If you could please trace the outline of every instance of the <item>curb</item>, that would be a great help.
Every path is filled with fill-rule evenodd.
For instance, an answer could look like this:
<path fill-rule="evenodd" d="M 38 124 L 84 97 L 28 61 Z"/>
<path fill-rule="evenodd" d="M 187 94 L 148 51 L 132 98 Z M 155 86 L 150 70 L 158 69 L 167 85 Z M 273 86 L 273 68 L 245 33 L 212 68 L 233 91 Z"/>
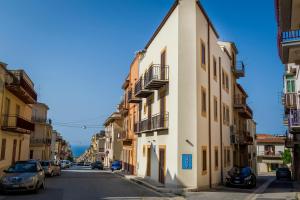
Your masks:
<path fill-rule="evenodd" d="M 127 180 L 143 186 L 148 188 L 156 192 L 164 194 L 173 195 L 181 195 L 183 194 L 185 190 L 183 189 L 177 189 L 159 188 L 152 185 L 143 181 L 137 179 L 133 177 L 129 177 L 121 173 L 116 172 L 112 174 L 115 174 L 126 179 Z"/>

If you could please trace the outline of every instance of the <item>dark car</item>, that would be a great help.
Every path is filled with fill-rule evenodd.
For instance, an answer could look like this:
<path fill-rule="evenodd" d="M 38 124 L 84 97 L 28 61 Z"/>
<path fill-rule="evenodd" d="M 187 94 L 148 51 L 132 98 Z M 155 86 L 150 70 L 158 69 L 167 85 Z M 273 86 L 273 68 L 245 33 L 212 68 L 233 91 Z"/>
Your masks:
<path fill-rule="evenodd" d="M 276 171 L 276 176 L 277 180 L 284 178 L 290 180 L 291 180 L 291 170 L 290 172 L 289 168 L 283 167 L 282 168 L 278 168 Z"/>
<path fill-rule="evenodd" d="M 117 160 L 113 162 L 111 166 L 111 170 L 113 171 L 117 170 L 121 170 L 122 168 L 122 162 L 118 160 Z"/>
<path fill-rule="evenodd" d="M 97 161 L 93 163 L 92 162 L 91 167 L 92 169 L 96 169 L 103 170 L 104 168 L 102 162 L 98 161 Z"/>
<path fill-rule="evenodd" d="M 42 167 L 39 162 L 40 161 L 31 160 L 27 160 L 29 161 L 18 161 L 13 165 L 6 170 L 4 170 L 5 174 L 1 177 L 0 182 L 0 188 L 2 192 L 24 191 L 32 191 L 37 192 L 41 188 L 45 188 L 45 173 Z"/>
<path fill-rule="evenodd" d="M 252 188 L 256 187 L 256 177 L 253 171 L 250 167 L 240 167 L 242 168 L 237 167 L 233 167 L 228 173 L 226 177 L 226 185 L 228 186 L 232 186 L 243 187 Z"/>

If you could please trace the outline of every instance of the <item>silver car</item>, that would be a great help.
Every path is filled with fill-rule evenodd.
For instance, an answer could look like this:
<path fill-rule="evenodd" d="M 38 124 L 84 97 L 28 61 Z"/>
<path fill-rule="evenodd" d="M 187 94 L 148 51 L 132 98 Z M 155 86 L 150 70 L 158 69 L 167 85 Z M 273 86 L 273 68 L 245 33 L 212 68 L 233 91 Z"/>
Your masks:
<path fill-rule="evenodd" d="M 52 176 L 50 177 L 56 176 L 60 176 L 61 174 L 61 169 L 59 165 L 54 163 L 54 161 L 41 161 L 41 163 L 40 161 L 41 165 L 43 168 L 45 172 L 45 175 Z"/>
<path fill-rule="evenodd" d="M 13 165 L 6 170 L 4 170 L 5 174 L 1 177 L 0 182 L 0 188 L 2 192 L 24 191 L 33 191 L 36 193 L 38 192 L 40 188 L 46 189 L 45 188 L 45 174 L 43 169 L 39 162 L 40 161 L 31 160 L 27 160 L 29 161 L 18 161 Z"/>

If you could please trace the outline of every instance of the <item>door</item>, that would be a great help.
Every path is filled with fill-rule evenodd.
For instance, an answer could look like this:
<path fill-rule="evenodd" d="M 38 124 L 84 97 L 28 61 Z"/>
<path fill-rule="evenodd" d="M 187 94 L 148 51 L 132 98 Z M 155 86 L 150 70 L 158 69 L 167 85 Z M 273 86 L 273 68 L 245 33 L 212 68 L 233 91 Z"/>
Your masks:
<path fill-rule="evenodd" d="M 166 65 L 165 67 L 166 63 L 166 51 L 164 50 L 161 54 L 161 71 L 160 69 L 161 73 L 160 71 L 161 80 L 166 80 Z"/>
<path fill-rule="evenodd" d="M 159 151 L 159 182 L 163 184 L 165 184 L 165 150 L 164 148 L 160 148 Z"/>
<path fill-rule="evenodd" d="M 3 126 L 7 126 L 9 125 L 8 122 L 9 117 L 10 103 L 10 99 L 8 98 L 5 99 L 4 110 L 4 117 Z"/>
<path fill-rule="evenodd" d="M 22 145 L 22 141 L 20 139 L 19 144 L 19 152 L 18 159 L 21 160 L 21 153 Z"/>
<path fill-rule="evenodd" d="M 147 115 L 148 113 L 148 130 L 151 130 L 151 124 L 152 110 L 152 103 L 151 98 L 148 98 L 147 103 L 148 107 L 147 105 L 148 110 Z"/>
<path fill-rule="evenodd" d="M 13 144 L 12 160 L 12 164 L 14 164 L 16 160 L 16 155 L 17 141 L 18 140 L 14 139 Z"/>
<path fill-rule="evenodd" d="M 147 150 L 147 167 L 146 176 L 151 176 L 151 147 L 148 147 Z"/>
<path fill-rule="evenodd" d="M 161 128 L 165 127 L 165 121 L 166 107 L 165 105 L 166 99 L 165 95 L 161 97 L 160 100 L 160 114 L 159 121 L 160 119 L 159 125 Z"/>

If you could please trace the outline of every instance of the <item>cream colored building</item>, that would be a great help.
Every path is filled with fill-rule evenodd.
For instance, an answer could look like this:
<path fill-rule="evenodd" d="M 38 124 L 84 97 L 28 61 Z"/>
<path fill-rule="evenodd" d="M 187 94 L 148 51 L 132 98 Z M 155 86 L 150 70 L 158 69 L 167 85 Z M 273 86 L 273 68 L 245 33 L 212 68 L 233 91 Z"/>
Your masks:
<path fill-rule="evenodd" d="M 146 177 L 159 182 L 168 186 L 183 186 L 193 188 L 207 188 L 221 183 L 228 171 L 233 165 L 233 153 L 234 145 L 231 141 L 231 127 L 233 123 L 234 109 L 234 88 L 232 83 L 238 78 L 236 61 L 237 51 L 234 43 L 219 41 L 219 36 L 199 1 L 193 0 L 181 0 L 175 2 L 145 47 L 139 63 L 139 79 L 136 83 L 134 91 L 136 97 L 143 98 L 139 106 L 139 113 L 136 117 L 135 131 L 138 135 L 137 148 L 137 174 L 142 177 Z"/>
<path fill-rule="evenodd" d="M 31 134 L 30 143 L 30 159 L 43 160 L 50 160 L 51 158 L 51 153 L 52 133 L 52 129 L 51 120 L 47 119 L 47 113 L 49 109 L 47 105 L 43 103 L 37 103 L 33 105 L 32 115 L 32 119 L 35 124 L 35 131 Z"/>
<path fill-rule="evenodd" d="M 122 141 L 118 140 L 118 136 L 122 131 L 122 121 L 121 114 L 118 112 L 114 112 L 107 119 L 104 123 L 105 129 L 105 135 L 106 139 L 104 148 L 105 153 L 104 164 L 105 167 L 110 167 L 111 163 L 116 160 L 121 160 L 122 145 Z"/>
<path fill-rule="evenodd" d="M 0 171 L 19 160 L 27 160 L 29 157 L 29 149 L 30 135 L 34 130 L 34 124 L 31 120 L 32 114 L 32 104 L 36 103 L 37 95 L 34 89 L 34 85 L 24 70 L 8 70 L 5 63 L 0 63 L 0 110 L 1 114 L 0 145 L 1 152 L 0 155 Z"/>

